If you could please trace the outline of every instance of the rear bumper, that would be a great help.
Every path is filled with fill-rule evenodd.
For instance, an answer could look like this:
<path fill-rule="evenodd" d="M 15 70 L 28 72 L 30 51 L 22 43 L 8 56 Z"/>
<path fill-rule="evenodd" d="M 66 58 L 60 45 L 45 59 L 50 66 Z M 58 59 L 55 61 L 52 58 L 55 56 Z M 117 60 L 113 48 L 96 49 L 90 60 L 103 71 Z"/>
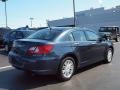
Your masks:
<path fill-rule="evenodd" d="M 59 64 L 59 60 L 55 59 L 56 58 L 52 59 L 48 59 L 47 57 L 46 61 L 44 57 L 44 61 L 42 58 L 41 60 L 37 58 L 38 59 L 33 58 L 35 59 L 26 58 L 15 54 L 11 52 L 9 54 L 9 61 L 12 66 L 20 70 L 27 71 L 31 71 L 42 75 L 55 74 L 57 73 L 58 68 Z"/>

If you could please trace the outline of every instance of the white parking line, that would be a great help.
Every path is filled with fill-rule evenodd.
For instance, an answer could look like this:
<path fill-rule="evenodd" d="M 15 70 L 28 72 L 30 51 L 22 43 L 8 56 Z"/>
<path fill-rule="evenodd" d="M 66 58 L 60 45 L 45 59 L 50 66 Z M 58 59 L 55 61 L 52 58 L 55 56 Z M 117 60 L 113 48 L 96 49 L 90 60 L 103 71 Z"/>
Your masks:
<path fill-rule="evenodd" d="M 10 68 L 13 66 L 6 66 L 4 67 L 0 67 L 0 70 Z"/>

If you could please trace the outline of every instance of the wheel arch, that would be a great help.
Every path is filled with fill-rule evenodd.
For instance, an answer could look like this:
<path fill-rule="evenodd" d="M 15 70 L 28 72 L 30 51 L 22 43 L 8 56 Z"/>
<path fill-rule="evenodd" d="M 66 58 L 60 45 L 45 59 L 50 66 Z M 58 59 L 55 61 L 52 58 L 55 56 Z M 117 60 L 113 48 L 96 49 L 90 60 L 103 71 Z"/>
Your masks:
<path fill-rule="evenodd" d="M 73 53 L 68 53 L 64 55 L 61 59 L 62 60 L 67 57 L 72 57 L 75 61 L 76 68 L 78 68 L 79 64 L 79 60 L 75 54 Z"/>

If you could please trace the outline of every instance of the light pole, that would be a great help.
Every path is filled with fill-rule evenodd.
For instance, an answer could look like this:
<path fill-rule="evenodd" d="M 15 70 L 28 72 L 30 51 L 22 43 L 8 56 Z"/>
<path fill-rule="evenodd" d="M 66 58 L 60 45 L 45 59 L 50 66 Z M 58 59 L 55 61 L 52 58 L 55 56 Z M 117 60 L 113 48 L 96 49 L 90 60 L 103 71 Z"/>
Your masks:
<path fill-rule="evenodd" d="M 33 26 L 33 22 L 34 18 L 31 17 L 30 19 L 31 27 Z"/>
<path fill-rule="evenodd" d="M 1 1 L 5 3 L 5 12 L 6 24 L 6 29 L 8 27 L 8 23 L 7 10 L 7 6 L 6 1 L 8 0 L 0 0 Z"/>
<path fill-rule="evenodd" d="M 73 0 L 73 8 L 74 20 L 74 28 L 76 25 L 76 16 L 75 9 L 76 11 L 75 6 L 75 0 Z"/>

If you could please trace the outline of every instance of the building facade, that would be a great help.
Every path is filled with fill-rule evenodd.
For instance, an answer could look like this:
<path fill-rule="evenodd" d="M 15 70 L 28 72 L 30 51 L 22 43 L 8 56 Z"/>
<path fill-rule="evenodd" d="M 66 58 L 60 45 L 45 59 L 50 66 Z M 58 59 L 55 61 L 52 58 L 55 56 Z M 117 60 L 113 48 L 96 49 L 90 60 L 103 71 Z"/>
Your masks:
<path fill-rule="evenodd" d="M 76 13 L 76 26 L 81 27 L 85 27 L 94 29 L 98 30 L 100 27 L 105 26 L 119 26 L 120 28 L 120 6 L 116 6 L 115 8 L 108 9 L 104 9 L 104 7 L 100 8 L 93 9 L 77 12 Z M 48 22 L 50 26 L 72 26 L 74 23 L 73 17 L 69 18 L 66 18 L 57 20 L 51 21 Z"/>

